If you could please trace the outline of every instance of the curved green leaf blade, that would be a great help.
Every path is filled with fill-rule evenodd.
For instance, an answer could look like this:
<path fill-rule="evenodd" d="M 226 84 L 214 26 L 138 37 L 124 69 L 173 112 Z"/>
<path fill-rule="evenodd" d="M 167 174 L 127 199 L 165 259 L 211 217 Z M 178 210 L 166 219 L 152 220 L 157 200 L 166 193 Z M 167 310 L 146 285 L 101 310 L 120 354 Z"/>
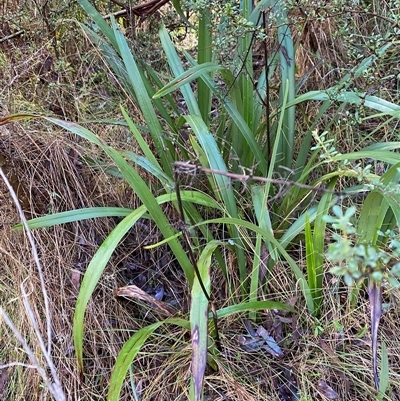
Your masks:
<path fill-rule="evenodd" d="M 377 97 L 364 94 L 358 94 L 352 91 L 344 91 L 339 94 L 335 94 L 335 88 L 330 88 L 330 90 L 320 91 L 322 90 L 315 91 L 311 91 L 297 97 L 289 102 L 286 106 L 288 108 L 300 103 L 311 100 L 318 101 L 326 101 L 328 100 L 349 103 L 357 105 L 363 105 L 373 110 L 376 110 L 394 116 L 400 117 L 400 106 L 396 104 Z"/>
<path fill-rule="evenodd" d="M 380 184 L 383 188 L 376 189 L 370 192 L 364 202 L 360 215 L 358 226 L 358 231 L 361 235 L 361 241 L 367 244 L 376 245 L 378 240 L 378 231 L 385 231 L 393 227 L 395 223 L 399 224 L 400 220 L 400 197 L 398 188 L 400 177 L 400 161 L 397 164 L 392 166 L 389 170 L 384 173 L 380 179 Z M 385 221 L 388 215 L 393 222 Z M 383 226 L 388 224 L 388 228 Z"/>
<path fill-rule="evenodd" d="M 190 115 L 184 117 L 193 130 L 200 144 L 206 155 L 208 162 L 210 168 L 223 173 L 228 171 L 214 138 L 200 116 Z M 233 190 L 230 184 L 230 179 L 222 174 L 215 174 L 214 178 L 217 183 L 217 188 L 220 192 L 223 201 L 226 208 L 231 216 L 236 217 L 237 215 L 237 208 Z"/>
<path fill-rule="evenodd" d="M 154 94 L 153 97 L 155 99 L 162 97 L 180 88 L 184 85 L 189 83 L 205 74 L 214 71 L 221 70 L 224 68 L 212 62 L 207 62 L 202 64 L 198 64 L 192 67 L 171 81 L 169 83 Z"/>
<path fill-rule="evenodd" d="M 81 372 L 83 371 L 83 339 L 84 315 L 87 304 L 110 258 L 116 247 L 126 233 L 138 219 L 142 217 L 147 212 L 147 208 L 143 205 L 133 211 L 119 223 L 113 231 L 109 235 L 99 248 L 93 257 L 85 273 L 78 296 L 75 311 L 73 332 L 75 349 L 78 362 L 78 366 Z M 212 205 L 210 198 L 201 194 L 193 193 L 193 191 L 181 191 L 181 197 L 182 201 L 188 201 L 201 204 Z M 159 204 L 176 201 L 176 193 L 172 194 L 165 194 L 160 196 L 155 199 Z"/>
<path fill-rule="evenodd" d="M 216 85 L 212 79 L 208 75 L 204 75 L 200 77 L 206 84 L 210 89 L 214 95 L 218 97 L 221 102 L 223 106 L 238 128 L 239 134 L 243 136 L 244 142 L 248 144 L 254 157 L 255 161 L 254 165 L 257 165 L 258 169 L 264 173 L 262 174 L 266 174 L 267 164 L 263 153 L 252 132 L 241 114 L 229 98 L 221 95 Z M 185 55 L 192 65 L 197 65 L 196 61 L 185 51 Z"/>
<path fill-rule="evenodd" d="M 189 115 L 184 117 L 194 132 L 198 141 L 206 155 L 208 163 L 211 169 L 224 173 L 228 171 L 225 163 L 219 150 L 215 139 L 209 131 L 206 125 L 200 116 Z M 238 216 L 236 201 L 233 189 L 230 183 L 230 179 L 222 174 L 214 174 L 213 177 L 216 183 L 217 192 L 223 201 L 225 207 L 230 216 L 234 217 Z M 244 253 L 240 245 L 236 249 L 236 252 L 238 259 L 240 278 L 243 284 L 246 279 L 246 269 Z M 231 236 L 237 240 L 239 244 L 241 244 L 241 237 L 234 225 L 230 227 Z M 246 287 L 242 286 L 244 292 Z"/>
<path fill-rule="evenodd" d="M 253 301 L 251 302 L 245 302 L 226 307 L 221 309 L 217 310 L 217 315 L 218 319 L 230 316 L 234 314 L 253 311 L 269 309 L 274 309 L 286 311 L 294 313 L 298 313 L 294 308 L 290 306 L 280 302 L 274 301 Z M 209 314 L 209 320 L 213 317 L 211 312 Z"/>
<path fill-rule="evenodd" d="M 390 164 L 397 164 L 399 161 L 399 155 L 391 151 L 387 150 L 375 149 L 368 148 L 358 151 L 345 154 L 338 154 L 332 157 L 335 161 L 348 160 L 353 160 L 370 158 L 374 160 L 380 160 L 386 162 Z"/>
<path fill-rule="evenodd" d="M 174 236 L 174 231 L 147 184 L 142 178 L 137 170 L 125 160 L 121 153 L 105 144 L 93 133 L 89 130 L 75 123 L 48 117 L 43 117 L 47 120 L 67 130 L 80 136 L 101 147 L 116 164 L 125 180 L 131 187 L 146 207 L 152 218 L 159 228 L 165 238 L 169 238 Z M 182 246 L 178 240 L 175 239 L 169 242 L 170 247 L 180 264 L 190 285 L 193 283 L 193 269 L 185 251 L 183 250 Z"/>
<path fill-rule="evenodd" d="M 145 207 L 141 206 L 121 221 L 108 236 L 101 245 L 93 257 L 84 275 L 79 292 L 75 308 L 73 323 L 73 337 L 79 372 L 83 372 L 83 350 L 84 316 L 87 305 L 100 278 L 112 254 L 119 243 L 132 226 L 146 211 Z"/>
<path fill-rule="evenodd" d="M 138 155 L 131 151 L 122 151 L 121 154 L 133 162 L 147 171 L 160 181 L 166 191 L 170 192 L 174 187 L 174 183 L 172 179 L 166 174 L 159 167 L 158 163 L 155 165 L 151 163 L 148 159 L 142 156 Z"/>
<path fill-rule="evenodd" d="M 28 227 L 31 229 L 41 228 L 78 221 L 94 218 L 107 217 L 124 217 L 130 214 L 133 210 L 131 209 L 115 207 L 95 207 L 91 208 L 88 208 L 63 212 L 32 219 L 28 221 Z M 20 223 L 13 227 L 13 229 L 19 230 L 23 228 L 22 224 Z"/>
<path fill-rule="evenodd" d="M 367 244 L 374 245 L 376 244 L 378 237 L 378 232 L 381 228 L 385 216 L 389 208 L 389 206 L 382 194 L 377 191 L 371 191 L 368 195 L 364 202 L 358 223 L 357 231 L 361 237 L 359 241 Z"/>
<path fill-rule="evenodd" d="M 182 61 L 178 55 L 174 45 L 171 40 L 169 34 L 164 25 L 162 25 L 159 32 L 160 37 L 163 48 L 168 61 L 169 66 L 175 77 L 179 76 L 185 73 L 184 69 L 182 65 Z M 180 90 L 184 98 L 187 107 L 190 114 L 200 115 L 200 110 L 191 86 L 187 84 L 180 87 Z"/>
<path fill-rule="evenodd" d="M 334 195 L 330 192 L 325 192 L 318 205 L 314 226 L 312 239 L 314 255 L 313 254 L 315 273 L 315 281 L 316 285 L 314 295 L 316 310 L 316 314 L 318 314 L 323 300 L 323 295 L 322 288 L 323 290 L 324 267 L 325 238 L 326 222 L 323 217 L 323 216 L 328 214 L 329 209 L 335 201 L 332 201 Z M 333 191 L 337 181 L 337 176 L 329 182 L 327 188 L 329 191 Z"/>
<path fill-rule="evenodd" d="M 385 217 L 381 231 L 384 232 L 389 229 L 393 229 L 394 225 L 400 226 L 400 194 L 398 189 L 400 180 L 400 162 L 390 168 L 381 178 L 381 183 L 385 186 L 385 189 L 381 189 L 379 190 L 391 209 L 392 216 L 389 216 L 389 212 Z M 387 217 L 391 217 L 390 221 L 386 221 Z"/>
<path fill-rule="evenodd" d="M 305 230 L 306 257 L 307 273 L 308 285 L 309 285 L 314 302 L 315 303 L 316 292 L 317 286 L 317 276 L 316 261 L 314 255 L 315 251 L 314 247 L 313 238 L 310 222 L 307 214 L 306 213 Z"/>
<path fill-rule="evenodd" d="M 96 24 L 102 33 L 110 42 L 115 49 L 117 46 L 117 44 L 114 33 L 106 21 L 93 5 L 87 0 L 77 0 L 79 4 L 84 10 L 87 14 Z"/>
<path fill-rule="evenodd" d="M 206 7 L 203 8 L 199 16 L 198 33 L 198 43 L 197 60 L 199 65 L 207 62 L 211 62 L 213 58 L 213 29 L 210 29 L 213 23 L 212 14 L 212 7 L 210 2 Z M 211 92 L 205 83 L 203 79 L 197 79 L 197 97 L 201 116 L 205 124 L 209 126 L 211 106 Z"/>
<path fill-rule="evenodd" d="M 129 127 L 131 132 L 138 144 L 144 155 L 149 162 L 151 164 L 161 171 L 161 168 L 157 160 L 146 141 L 130 117 L 121 104 L 120 108 L 123 115 Z"/>
<path fill-rule="evenodd" d="M 189 323 L 187 320 L 175 318 L 171 318 L 153 324 L 143 328 L 136 332 L 124 345 L 118 355 L 110 381 L 110 385 L 107 398 L 108 401 L 119 401 L 121 389 L 128 370 L 137 354 L 145 342 L 154 331 L 161 326 L 167 324 L 173 324 L 189 330 Z"/>
<path fill-rule="evenodd" d="M 219 245 L 226 245 L 220 241 L 211 241 L 206 245 L 199 258 L 197 265 L 201 278 L 195 277 L 192 289 L 191 298 L 191 303 L 190 320 L 192 340 L 192 370 L 193 400 L 200 401 L 202 398 L 203 380 L 207 362 L 208 338 L 208 306 L 210 294 L 211 281 L 210 274 L 211 261 L 213 253 Z M 203 289 L 200 283 L 200 279 L 203 284 L 207 294 L 204 294 Z"/>
<path fill-rule="evenodd" d="M 181 1 L 179 0 L 172 0 L 172 3 L 177 13 L 187 26 L 189 26 L 193 29 L 195 29 L 195 28 L 192 24 L 187 18 L 183 12 L 181 5 Z"/>
<path fill-rule="evenodd" d="M 115 21 L 112 19 L 113 30 L 117 43 L 119 52 L 122 58 L 132 87 L 135 93 L 136 99 L 145 119 L 158 154 L 162 162 L 163 169 L 168 175 L 172 175 L 172 167 L 173 160 L 168 148 L 164 142 L 162 132 L 162 128 L 147 91 L 145 83 L 138 67 L 128 45 L 126 39 L 116 25 Z"/>
<path fill-rule="evenodd" d="M 381 353 L 381 365 L 379 381 L 379 392 L 377 396 L 377 400 L 383 400 L 387 390 L 388 390 L 389 384 L 389 362 L 388 355 L 385 342 L 382 342 Z"/>

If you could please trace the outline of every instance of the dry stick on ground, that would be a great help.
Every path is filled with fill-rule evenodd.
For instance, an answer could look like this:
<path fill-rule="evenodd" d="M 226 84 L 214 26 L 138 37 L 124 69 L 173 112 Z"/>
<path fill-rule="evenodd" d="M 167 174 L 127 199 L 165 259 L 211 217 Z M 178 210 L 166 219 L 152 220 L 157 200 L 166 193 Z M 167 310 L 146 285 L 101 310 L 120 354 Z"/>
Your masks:
<path fill-rule="evenodd" d="M 13 38 L 20 36 L 26 32 L 24 30 L 20 30 L 20 31 L 14 33 L 0 39 L 0 43 L 4 42 Z"/>
<path fill-rule="evenodd" d="M 47 331 L 47 349 L 39 329 L 36 318 L 31 308 L 25 288 L 24 283 L 21 284 L 21 289 L 23 296 L 23 302 L 30 322 L 33 327 L 41 349 L 51 373 L 51 380 L 48 376 L 45 369 L 41 367 L 33 352 L 6 312 L 0 306 L 0 317 L 7 324 L 18 340 L 29 357 L 32 363 L 42 378 L 46 386 L 57 401 L 65 401 L 66 398 L 64 393 L 54 365 L 51 358 L 51 321 L 49 303 L 42 270 L 40 263 L 36 246 L 17 196 L 14 190 L 0 166 L 0 175 L 7 187 L 17 208 L 26 234 L 30 243 L 34 260 L 38 270 L 45 307 Z M 5 365 L 0 365 L 0 370 L 10 366 L 10 364 Z M 26 366 L 25 364 L 21 364 L 15 363 L 22 366 Z"/>

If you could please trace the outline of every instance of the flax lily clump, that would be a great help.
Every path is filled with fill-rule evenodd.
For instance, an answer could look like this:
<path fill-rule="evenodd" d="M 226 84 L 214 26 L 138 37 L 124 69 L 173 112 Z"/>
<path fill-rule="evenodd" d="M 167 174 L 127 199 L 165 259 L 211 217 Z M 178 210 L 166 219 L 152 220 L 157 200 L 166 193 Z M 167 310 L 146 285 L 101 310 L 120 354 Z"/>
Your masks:
<path fill-rule="evenodd" d="M 300 85 L 296 80 L 296 52 L 285 2 L 262 0 L 253 8 L 252 1 L 244 1 L 217 20 L 210 5 L 199 8 L 197 32 L 198 50 L 196 57 L 188 52 L 179 53 L 165 27 L 161 25 L 158 36 L 173 78 L 167 83 L 133 51 L 115 19 L 106 21 L 87 0 L 77 0 L 93 22 L 79 26 L 96 47 L 117 81 L 140 111 L 145 127 L 141 125 L 122 107 L 123 122 L 141 152 L 121 151 L 110 146 L 83 125 L 48 117 L 30 115 L 5 117 L 2 124 L 24 118 L 42 118 L 98 146 L 116 166 L 120 178 L 126 181 L 140 200 L 140 206 L 135 209 L 120 207 L 79 209 L 34 219 L 28 223 L 31 229 L 86 219 L 114 216 L 124 217 L 99 247 L 85 272 L 76 303 L 73 326 L 74 343 L 79 372 L 84 375 L 84 324 L 87 305 L 111 256 L 128 231 L 144 216 L 154 221 L 184 274 L 191 298 L 190 312 L 179 317 L 171 316 L 141 328 L 123 345 L 113 371 L 108 390 L 108 400 L 118 400 L 130 366 L 151 335 L 162 325 L 175 325 L 191 332 L 192 354 L 190 400 L 202 400 L 206 364 L 216 369 L 221 361 L 221 339 L 218 333 L 218 319 L 245 312 L 250 319 L 257 320 L 261 310 L 274 309 L 297 313 L 296 309 L 280 301 L 264 299 L 264 283 L 274 276 L 276 268 L 282 262 L 290 270 L 309 316 L 318 319 L 323 302 L 326 225 L 334 221 L 325 217 L 343 195 L 350 197 L 360 191 L 359 185 L 338 189 L 339 180 L 361 176 L 351 163 L 367 159 L 378 160 L 388 166 L 388 171 L 379 178 L 382 185 L 398 185 L 398 143 L 378 143 L 357 151 L 340 154 L 329 143 L 329 124 L 320 135 L 318 130 L 328 109 L 341 105 L 360 105 L 372 111 L 398 118 L 400 107 L 382 99 L 351 89 L 351 82 L 365 74 L 377 57 L 389 50 L 389 43 L 377 48 L 374 55 L 364 59 L 334 86 L 326 89 L 299 94 Z M 374 186 L 362 186 L 368 194 L 362 209 L 357 231 L 364 236 L 360 243 L 371 257 L 370 247 L 381 246 L 384 232 L 399 223 L 397 194 Z M 221 65 L 213 48 L 231 14 L 239 15 L 246 29 L 240 35 L 230 63 Z M 264 40 L 267 33 L 274 36 L 277 45 L 275 51 L 265 54 L 265 64 L 255 85 L 252 56 L 255 37 Z M 211 279 L 214 268 L 220 271 L 228 288 L 230 305 L 218 309 L 213 305 L 217 295 Z M 319 101 L 319 111 L 304 131 L 298 132 L 295 119 L 304 112 L 303 105 Z M 206 188 L 181 189 L 180 178 L 197 172 L 206 173 Z M 306 269 L 296 260 L 292 251 L 303 238 L 306 251 Z M 177 229 L 171 225 L 164 207 L 167 203 L 172 206 L 181 222 Z M 365 215 L 375 201 L 386 207 L 375 216 Z M 179 110 L 174 102 L 178 93 L 184 99 L 185 111 Z M 335 271 L 344 275 L 346 283 L 359 278 L 348 272 Z M 152 177 L 151 185 L 139 173 L 140 168 Z M 234 266 L 228 264 L 227 254 L 234 255 Z M 378 275 L 371 273 L 372 283 L 378 284 Z M 180 11 L 180 1 L 173 3 Z M 334 247 L 328 253 L 333 259 Z M 272 84 L 276 95 L 273 99 Z"/>

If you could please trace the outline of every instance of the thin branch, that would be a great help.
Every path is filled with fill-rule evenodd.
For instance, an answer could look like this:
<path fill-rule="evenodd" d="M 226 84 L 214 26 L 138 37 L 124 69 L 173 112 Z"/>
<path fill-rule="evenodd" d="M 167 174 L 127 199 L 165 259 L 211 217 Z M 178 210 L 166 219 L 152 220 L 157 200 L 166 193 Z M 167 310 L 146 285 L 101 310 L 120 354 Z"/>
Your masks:
<path fill-rule="evenodd" d="M 15 326 L 5 311 L 0 307 L 0 314 L 1 318 L 7 325 L 11 330 L 21 345 L 28 356 L 41 377 L 45 385 L 57 401 L 66 401 L 66 398 L 59 381 L 58 377 L 52 377 L 54 382 L 51 381 L 46 374 L 45 370 L 41 367 L 33 352 L 22 335 L 19 331 Z M 18 365 L 23 366 L 25 364 L 16 363 L 9 364 L 0 366 L 0 370 L 5 367 Z M 29 364 L 27 367 L 31 367 Z"/>
<path fill-rule="evenodd" d="M 26 31 L 22 30 L 20 30 L 14 33 L 4 37 L 0 39 L 0 43 L 1 43 L 14 38 L 22 35 Z"/>
<path fill-rule="evenodd" d="M 284 186 L 294 186 L 312 191 L 326 193 L 334 194 L 338 196 L 343 195 L 339 192 L 326 189 L 323 187 L 317 187 L 309 185 L 303 184 L 293 181 L 256 176 L 243 174 L 231 173 L 204 167 L 194 164 L 190 162 L 174 162 L 174 167 L 179 170 L 180 173 L 194 174 L 199 171 L 206 173 L 216 174 L 220 175 L 225 176 L 233 180 L 242 182 L 244 184 L 251 180 L 262 182 L 266 182 Z"/>
<path fill-rule="evenodd" d="M 115 17 L 119 17 L 126 14 L 131 13 L 140 18 L 144 19 L 153 14 L 160 8 L 171 0 L 152 0 L 148 2 L 140 4 L 130 7 L 128 7 L 122 10 L 103 16 L 103 19 L 110 19 L 111 15 Z M 113 2 L 123 8 L 123 5 L 117 1 L 113 0 Z"/>
<path fill-rule="evenodd" d="M 12 362 L 7 364 L 1 365 L 0 366 L 0 370 L 6 369 L 11 367 L 20 366 L 20 367 L 36 369 L 37 367 L 38 366 L 17 362 Z"/>

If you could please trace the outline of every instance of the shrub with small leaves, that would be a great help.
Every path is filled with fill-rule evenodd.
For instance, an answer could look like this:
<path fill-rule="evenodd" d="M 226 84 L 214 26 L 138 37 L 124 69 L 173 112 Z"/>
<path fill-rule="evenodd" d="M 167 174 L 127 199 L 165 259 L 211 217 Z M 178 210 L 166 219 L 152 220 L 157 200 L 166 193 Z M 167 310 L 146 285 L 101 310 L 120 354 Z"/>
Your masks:
<path fill-rule="evenodd" d="M 352 223 L 356 209 L 353 205 L 343 213 L 342 209 L 337 205 L 332 207 L 333 216 L 325 216 L 324 220 L 341 233 L 334 233 L 332 237 L 334 241 L 329 247 L 327 253 L 327 258 L 336 265 L 331 268 L 330 272 L 338 276 L 342 276 L 346 285 L 351 286 L 355 283 L 367 277 L 378 284 L 384 279 L 397 288 L 400 284 L 397 278 L 400 278 L 400 263 L 397 259 L 400 255 L 400 241 L 393 231 L 389 231 L 385 233 L 379 232 L 379 235 L 387 239 L 388 243 L 384 250 L 373 244 L 356 243 L 359 236 L 355 227 Z"/>

